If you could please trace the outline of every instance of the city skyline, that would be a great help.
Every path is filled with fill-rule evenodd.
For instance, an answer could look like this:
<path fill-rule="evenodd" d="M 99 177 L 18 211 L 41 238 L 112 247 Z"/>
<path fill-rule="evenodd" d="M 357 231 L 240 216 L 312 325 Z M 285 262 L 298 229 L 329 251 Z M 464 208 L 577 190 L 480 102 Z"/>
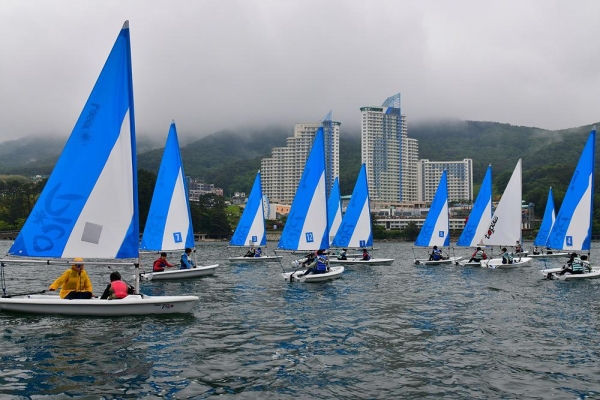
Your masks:
<path fill-rule="evenodd" d="M 11 0 L 0 2 L 0 31 L 5 39 L 0 45 L 0 71 L 4 78 L 0 97 L 3 107 L 0 141 L 35 135 L 68 136 L 123 21 L 129 19 L 131 28 L 136 124 L 139 136 L 162 136 L 173 118 L 177 123 L 183 137 L 204 136 L 220 130 L 248 126 L 286 125 L 317 120 L 331 109 L 347 131 L 361 125 L 357 111 L 366 104 L 377 104 L 390 93 L 403 93 L 403 110 L 414 124 L 426 119 L 453 118 L 464 120 L 491 121 L 556 130 L 591 124 L 600 120 L 595 92 L 600 76 L 595 67 L 599 55 L 594 26 L 600 3 L 593 1 L 470 2 L 410 1 L 269 1 L 193 2 L 93 0 L 88 2 Z"/>

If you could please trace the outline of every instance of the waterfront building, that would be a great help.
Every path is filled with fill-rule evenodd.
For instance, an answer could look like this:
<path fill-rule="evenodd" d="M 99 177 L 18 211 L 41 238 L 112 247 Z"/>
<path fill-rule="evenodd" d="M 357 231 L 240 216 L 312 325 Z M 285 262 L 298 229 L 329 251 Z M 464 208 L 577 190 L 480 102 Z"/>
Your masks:
<path fill-rule="evenodd" d="M 370 197 L 372 202 L 378 204 L 394 204 L 418 201 L 417 179 L 418 141 L 407 137 L 406 116 L 401 114 L 400 95 L 399 93 L 386 99 L 382 106 L 361 107 L 361 160 L 366 166 Z"/>
<path fill-rule="evenodd" d="M 461 201 L 471 203 L 473 200 L 473 160 L 468 158 L 461 161 L 431 161 L 427 159 L 423 159 L 419 160 L 417 173 L 418 185 L 418 201 L 430 203 L 432 201 L 438 186 L 441 177 L 444 170 L 447 170 L 448 184 L 448 200 L 456 202 Z"/>
<path fill-rule="evenodd" d="M 340 123 L 331 120 L 331 111 L 321 123 L 303 123 L 294 125 L 294 136 L 287 139 L 285 147 L 277 147 L 272 149 L 271 157 L 263 158 L 261 162 L 261 173 L 263 193 L 274 203 L 290 204 L 293 200 L 317 131 L 323 125 L 324 131 L 326 166 L 326 186 L 328 195 L 332 187 L 334 180 L 339 174 L 339 143 Z"/>

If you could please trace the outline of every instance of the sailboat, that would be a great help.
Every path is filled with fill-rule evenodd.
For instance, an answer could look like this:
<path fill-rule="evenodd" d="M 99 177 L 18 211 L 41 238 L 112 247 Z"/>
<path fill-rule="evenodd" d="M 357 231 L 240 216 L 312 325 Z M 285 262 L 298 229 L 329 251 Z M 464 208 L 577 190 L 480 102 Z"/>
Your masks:
<path fill-rule="evenodd" d="M 331 245 L 339 228 L 342 221 L 342 214 L 341 197 L 338 176 L 334 180 L 333 186 L 328 200 L 328 219 L 329 231 L 330 245 Z"/>
<path fill-rule="evenodd" d="M 548 197 L 544 214 L 540 228 L 533 243 L 535 247 L 533 253 L 528 257 L 541 259 L 561 257 L 569 256 L 569 253 L 565 252 L 555 251 L 547 248 L 547 241 L 551 230 L 556 218 L 553 197 L 552 187 L 550 187 Z M 541 249 L 535 252 L 535 248 Z"/>
<path fill-rule="evenodd" d="M 423 247 L 429 247 L 436 246 L 437 248 L 448 247 L 450 242 L 449 227 L 449 212 L 447 182 L 447 171 L 444 170 L 441 177 L 429 211 L 414 246 Z M 420 259 L 416 258 L 414 262 L 417 265 L 433 265 L 450 264 L 458 262 L 463 257 L 444 257 L 439 260 Z"/>
<path fill-rule="evenodd" d="M 509 246 L 521 240 L 522 208 L 522 161 L 520 158 L 516 166 L 489 224 L 486 232 L 481 240 L 481 244 L 493 246 Z M 502 264 L 502 258 L 493 258 L 481 262 L 481 267 L 496 268 L 513 268 L 528 265 L 532 259 L 524 256 L 516 256 L 513 260 L 513 264 Z"/>
<path fill-rule="evenodd" d="M 147 219 L 140 246 L 141 250 L 157 252 L 178 251 L 182 252 L 186 248 L 194 249 L 194 238 L 188 193 L 185 180 L 185 175 L 180 150 L 175 122 L 173 121 L 170 127 L 162 158 Z M 144 272 L 139 275 L 144 280 L 167 280 L 195 278 L 214 274 L 218 264 L 199 266 L 189 269 L 180 269 L 177 261 L 174 268 L 168 268 L 161 272 Z"/>
<path fill-rule="evenodd" d="M 591 131 L 576 168 L 555 221 L 548 237 L 547 243 L 550 248 L 567 251 L 569 253 L 584 251 L 590 252 L 591 246 L 594 187 L 595 145 L 596 127 L 594 126 Z M 587 268 L 584 273 L 578 274 L 567 273 L 560 275 L 561 268 L 546 269 L 541 271 L 544 277 L 557 278 L 561 280 L 571 280 L 600 278 L 600 267 Z"/>
<path fill-rule="evenodd" d="M 341 222 L 340 226 L 332 242 L 332 246 L 345 249 L 352 248 L 356 249 L 361 248 L 365 249 L 373 247 L 373 239 L 367 176 L 366 171 L 366 165 L 362 163 L 351 198 Z M 394 259 L 372 257 L 368 260 L 363 260 L 362 257 L 349 257 L 345 260 L 341 260 L 331 257 L 330 264 L 341 264 L 348 265 L 352 264 L 367 265 L 391 265 L 394 261 Z"/>
<path fill-rule="evenodd" d="M 245 207 L 241 217 L 230 242 L 230 246 L 241 248 L 247 247 L 251 248 L 262 247 L 266 248 L 267 242 L 266 232 L 260 171 L 258 171 Z M 265 252 L 260 256 L 244 257 L 246 256 L 229 257 L 229 261 L 248 262 L 267 262 L 278 261 L 283 257 L 278 255 L 272 256 L 266 255 L 266 249 Z"/>
<path fill-rule="evenodd" d="M 317 250 L 327 250 L 329 246 L 329 233 L 325 179 L 325 156 L 323 128 L 321 126 L 317 132 L 301 178 L 285 225 L 278 244 L 278 249 L 285 250 L 313 252 Z M 281 275 L 286 281 L 317 282 L 340 278 L 344 270 L 344 266 L 330 266 L 328 273 L 303 275 L 307 270 L 295 270 L 291 272 L 285 272 Z"/>
<path fill-rule="evenodd" d="M 492 217 L 492 166 L 489 164 L 479 192 L 464 228 L 457 242 L 457 246 L 466 247 L 477 247 L 486 232 Z M 465 266 L 481 266 L 479 261 L 470 262 L 460 262 Z"/>
<path fill-rule="evenodd" d="M 12 258 L 2 259 L 2 266 L 19 261 L 41 265 L 52 264 L 69 265 L 75 263 L 74 258 L 84 257 L 87 265 L 107 264 L 107 260 L 128 259 L 133 260 L 128 262 L 110 262 L 111 266 L 136 266 L 135 294 L 119 300 L 105 300 L 99 299 L 71 300 L 45 294 L 45 290 L 32 294 L 5 294 L 0 300 L 0 310 L 27 313 L 103 316 L 186 313 L 199 301 L 198 296 L 147 296 L 139 293 L 139 215 L 137 193 L 137 170 L 129 27 L 127 20 L 121 30 L 93 89 L 53 171 L 32 211 L 8 253 Z M 14 257 L 29 257 L 25 261 Z M 101 260 L 92 262 L 88 259 Z"/>

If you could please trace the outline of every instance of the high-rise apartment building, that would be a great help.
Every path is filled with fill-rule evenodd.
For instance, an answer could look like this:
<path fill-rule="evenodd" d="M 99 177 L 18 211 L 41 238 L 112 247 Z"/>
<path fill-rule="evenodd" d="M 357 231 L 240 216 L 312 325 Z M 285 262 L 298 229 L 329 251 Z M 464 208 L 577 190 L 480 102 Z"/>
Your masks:
<path fill-rule="evenodd" d="M 379 107 L 361 107 L 361 157 L 366 166 L 370 197 L 373 202 L 395 204 L 405 202 L 416 202 L 418 197 L 417 182 L 418 140 L 407 138 L 406 116 L 401 114 L 400 93 L 390 97 Z"/>
<path fill-rule="evenodd" d="M 448 184 L 448 197 L 449 201 L 473 201 L 473 163 L 472 159 L 464 159 L 461 161 L 431 161 L 427 159 L 420 159 L 418 165 L 418 197 L 419 201 L 428 202 L 432 201 L 438 186 L 441 177 L 444 170 L 447 170 Z"/>
<path fill-rule="evenodd" d="M 287 146 L 273 148 L 271 157 L 262 159 L 261 164 L 262 186 L 263 192 L 269 199 L 273 203 L 291 204 L 293 200 L 317 131 L 323 125 L 324 131 L 326 166 L 326 185 L 328 194 L 332 187 L 334 179 L 339 175 L 339 141 L 340 123 L 331 120 L 331 113 L 329 113 L 322 123 L 313 123 L 295 124 L 294 129 L 294 136 L 287 139 Z"/>

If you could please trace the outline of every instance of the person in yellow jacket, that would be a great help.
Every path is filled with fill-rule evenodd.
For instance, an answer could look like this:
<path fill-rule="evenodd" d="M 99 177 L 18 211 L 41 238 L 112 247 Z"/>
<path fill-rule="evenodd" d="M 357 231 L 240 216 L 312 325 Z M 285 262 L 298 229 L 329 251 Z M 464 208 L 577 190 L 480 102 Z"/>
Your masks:
<path fill-rule="evenodd" d="M 84 271 L 83 258 L 74 258 L 75 263 L 50 285 L 49 290 L 53 291 L 61 287 L 60 293 L 60 297 L 66 299 L 89 299 L 93 297 L 92 283 L 86 271 Z"/>

